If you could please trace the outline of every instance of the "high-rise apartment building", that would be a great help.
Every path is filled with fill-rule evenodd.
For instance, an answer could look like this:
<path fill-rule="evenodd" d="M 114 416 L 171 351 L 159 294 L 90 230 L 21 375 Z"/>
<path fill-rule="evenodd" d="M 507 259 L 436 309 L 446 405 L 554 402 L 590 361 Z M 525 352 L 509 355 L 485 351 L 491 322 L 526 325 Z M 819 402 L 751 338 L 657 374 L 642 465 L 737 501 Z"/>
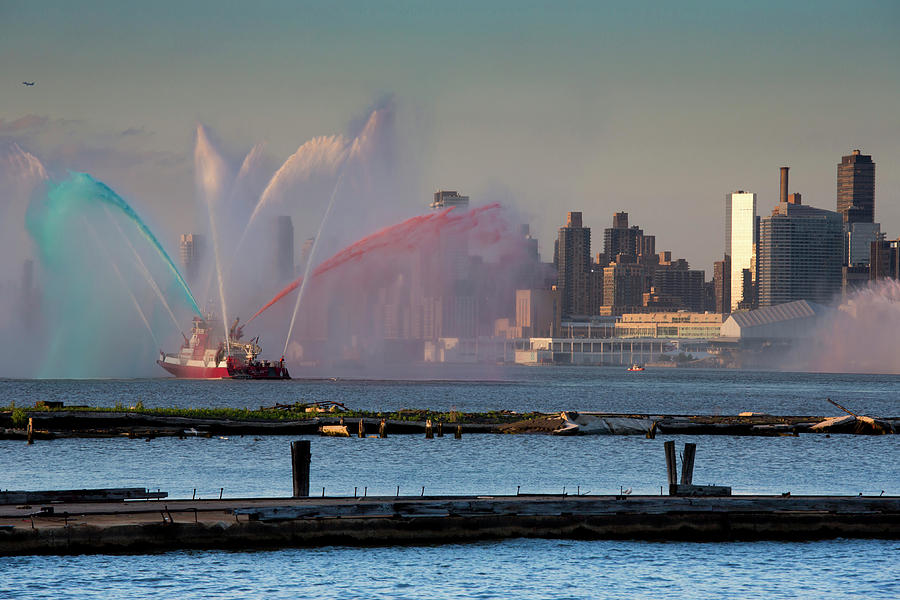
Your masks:
<path fill-rule="evenodd" d="M 722 261 L 715 261 L 713 267 L 713 280 L 715 303 L 714 311 L 717 313 L 731 313 L 730 292 L 731 292 L 730 279 L 730 259 L 726 256 Z"/>
<path fill-rule="evenodd" d="M 754 255 L 757 239 L 757 198 L 755 193 L 737 191 L 726 196 L 725 249 L 726 259 L 730 264 L 730 284 L 729 305 L 726 312 L 734 312 L 745 299 L 743 270 L 752 268 L 754 264 Z"/>
<path fill-rule="evenodd" d="M 870 250 L 871 244 L 879 239 L 881 231 L 879 223 L 867 222 L 846 223 L 846 260 L 845 264 L 852 267 L 867 266 L 870 261 Z"/>
<path fill-rule="evenodd" d="M 468 209 L 470 197 L 460 195 L 457 191 L 449 190 L 439 190 L 434 193 L 434 200 L 428 207 L 437 210 L 453 207 L 458 207 L 462 210 Z"/>
<path fill-rule="evenodd" d="M 612 261 L 616 260 L 616 256 L 620 254 L 637 257 L 646 250 L 645 246 L 651 246 L 650 255 L 655 249 L 655 237 L 645 243 L 643 230 L 636 226 L 628 227 L 628 212 L 618 212 L 613 214 L 613 227 L 604 229 L 604 248 L 603 252 L 607 260 Z"/>
<path fill-rule="evenodd" d="M 286 281 L 294 278 L 294 230 L 290 216 L 278 216 L 276 222 L 275 234 L 276 252 L 276 261 L 277 275 L 280 281 Z"/>
<path fill-rule="evenodd" d="M 181 264 L 184 271 L 184 276 L 190 285 L 196 282 L 199 271 L 199 266 L 204 254 L 204 240 L 202 235 L 194 233 L 181 234 L 179 244 Z"/>
<path fill-rule="evenodd" d="M 843 252 L 842 248 L 843 232 L 842 216 L 838 213 L 800 204 L 781 202 L 770 216 L 762 218 L 759 227 L 759 241 L 757 249 L 759 307 L 765 307 L 800 300 L 806 300 L 824 304 L 829 302 L 841 292 Z M 732 278 L 736 271 L 732 266 Z"/>
<path fill-rule="evenodd" d="M 560 316 L 558 310 L 558 290 L 531 289 L 516 290 L 516 328 L 515 337 L 551 337 L 559 331 L 560 325 Z"/>
<path fill-rule="evenodd" d="M 871 249 L 869 275 L 870 280 L 884 279 L 887 278 L 900 279 L 900 240 L 889 240 L 879 239 L 871 244 Z"/>
<path fill-rule="evenodd" d="M 646 286 L 645 281 L 646 271 L 641 265 L 633 262 L 631 257 L 622 257 L 621 261 L 613 262 L 603 269 L 603 305 L 608 308 L 610 315 L 618 315 L 637 311 L 643 304 L 643 296 Z"/>
<path fill-rule="evenodd" d="M 679 308 L 695 312 L 702 312 L 706 309 L 705 290 L 705 271 L 690 269 L 686 260 L 680 259 L 674 261 L 670 259 L 661 263 L 654 269 L 651 279 L 651 284 L 656 293 L 661 296 L 677 299 Z"/>
<path fill-rule="evenodd" d="M 875 165 L 870 155 L 864 155 L 857 149 L 847 156 L 843 156 L 841 163 L 837 165 L 837 210 L 842 216 L 844 221 L 849 223 L 862 222 L 870 223 L 874 222 L 875 203 Z"/>
<path fill-rule="evenodd" d="M 559 229 L 555 253 L 555 259 L 558 275 L 557 283 L 560 295 L 561 316 L 566 317 L 574 315 L 586 315 L 590 313 L 590 276 L 592 265 L 590 247 L 591 230 L 582 226 L 582 212 L 569 212 L 566 226 Z"/>

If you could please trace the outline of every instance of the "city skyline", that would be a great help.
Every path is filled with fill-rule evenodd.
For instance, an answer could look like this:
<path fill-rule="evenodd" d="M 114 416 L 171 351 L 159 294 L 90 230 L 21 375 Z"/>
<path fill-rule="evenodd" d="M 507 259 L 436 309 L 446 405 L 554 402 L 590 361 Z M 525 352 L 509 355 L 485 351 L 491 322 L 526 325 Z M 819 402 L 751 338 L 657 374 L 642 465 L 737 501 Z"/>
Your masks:
<path fill-rule="evenodd" d="M 804 203 L 832 211 L 835 203 L 835 163 L 858 147 L 881 165 L 876 183 L 877 219 L 888 236 L 900 231 L 898 116 L 890 100 L 900 96 L 900 47 L 894 38 L 899 10 L 891 3 L 873 4 L 862 12 L 843 5 L 725 8 L 696 2 L 673 8 L 497 5 L 413 9 L 397 3 L 372 10 L 360 4 L 339 8 L 269 4 L 259 11 L 237 8 L 212 11 L 200 3 L 175 10 L 164 3 L 135 10 L 97 2 L 81 7 L 8 3 L 1 10 L 5 30 L 0 42 L 6 60 L 0 68 L 0 142 L 19 143 L 57 174 L 68 169 L 88 171 L 140 204 L 154 221 L 169 227 L 173 241 L 194 194 L 191 149 L 196 122 L 208 123 L 233 156 L 264 140 L 269 159 L 278 165 L 306 139 L 337 131 L 384 95 L 392 95 L 398 105 L 397 136 L 403 143 L 397 159 L 415 173 L 396 202 L 409 209 L 438 188 L 464 189 L 477 202 L 505 201 L 514 205 L 539 239 L 542 257 L 549 257 L 561 212 L 581 209 L 587 226 L 601 227 L 614 212 L 627 211 L 667 247 L 709 273 L 720 254 L 722 195 L 742 188 L 757 194 L 761 214 L 779 202 L 772 169 L 789 163 Z M 737 33 L 729 25 L 739 19 L 744 29 Z"/>

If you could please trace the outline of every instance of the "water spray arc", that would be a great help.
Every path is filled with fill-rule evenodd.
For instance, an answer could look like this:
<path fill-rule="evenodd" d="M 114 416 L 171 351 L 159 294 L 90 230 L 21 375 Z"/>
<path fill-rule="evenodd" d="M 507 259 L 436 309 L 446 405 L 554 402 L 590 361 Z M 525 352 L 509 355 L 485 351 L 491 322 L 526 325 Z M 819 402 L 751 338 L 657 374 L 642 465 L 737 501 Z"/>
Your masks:
<path fill-rule="evenodd" d="M 195 162 L 197 166 L 197 186 L 202 192 L 205 202 L 213 245 L 216 274 L 225 340 L 225 348 L 230 348 L 230 333 L 228 325 L 228 314 L 226 301 L 224 277 L 217 224 L 214 216 L 213 205 L 214 197 L 221 195 L 221 188 L 208 180 L 207 175 L 214 176 L 218 182 L 225 171 L 223 162 L 206 150 L 209 146 L 203 127 L 198 125 L 198 141 L 195 150 Z"/>
<path fill-rule="evenodd" d="M 88 204 L 92 202 L 98 202 L 117 209 L 133 222 L 141 234 L 149 241 L 177 282 L 192 310 L 200 317 L 201 312 L 186 282 L 176 266 L 152 232 L 129 204 L 108 186 L 85 173 L 71 173 L 69 178 L 58 185 L 49 192 L 46 207 L 52 218 L 62 219 L 68 210 L 80 204 Z M 54 240 L 43 239 L 43 243 L 52 244 Z"/>
<path fill-rule="evenodd" d="M 321 235 L 333 208 L 337 195 L 339 189 L 343 180 L 344 173 L 343 168 L 337 180 L 327 207 L 315 236 L 314 240 L 304 272 L 298 295 L 296 300 L 286 338 L 282 355 L 286 355 L 299 309 L 309 277 L 308 276 L 315 258 L 317 247 L 320 241 Z"/>
<path fill-rule="evenodd" d="M 100 238 L 95 229 L 86 219 L 82 218 L 83 223 L 90 233 L 96 245 L 108 260 L 122 286 L 128 294 L 136 311 L 147 329 L 157 348 L 161 345 L 154 332 L 137 298 L 126 281 L 108 248 L 101 242 Z"/>
<path fill-rule="evenodd" d="M 122 229 L 109 212 L 108 208 L 104 207 L 105 212 L 109 220 L 115 227 L 131 251 L 140 270 L 157 297 L 160 301 L 171 319 L 177 331 L 181 331 L 180 325 L 164 295 L 156 282 L 150 273 L 143 260 L 132 243 L 125 234 Z"/>
<path fill-rule="evenodd" d="M 305 274 L 289 284 L 247 320 L 247 324 L 299 287 L 310 276 L 314 279 L 346 264 L 360 260 L 371 253 L 382 251 L 405 251 L 414 249 L 425 240 L 431 239 L 443 230 L 459 232 L 472 229 L 479 225 L 481 216 L 498 212 L 500 208 L 500 204 L 491 204 L 468 211 L 455 214 L 455 208 L 448 208 L 439 212 L 416 216 L 394 225 L 382 229 L 353 243 L 318 265 L 310 275 L 309 262 Z"/>

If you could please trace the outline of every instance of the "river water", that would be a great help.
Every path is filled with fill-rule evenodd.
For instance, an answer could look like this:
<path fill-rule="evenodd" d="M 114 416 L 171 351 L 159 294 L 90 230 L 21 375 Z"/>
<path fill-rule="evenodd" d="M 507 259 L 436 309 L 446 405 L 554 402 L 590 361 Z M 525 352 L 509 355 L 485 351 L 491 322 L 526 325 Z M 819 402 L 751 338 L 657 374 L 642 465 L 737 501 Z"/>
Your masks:
<path fill-rule="evenodd" d="M 187 598 L 511 598 L 747 598 L 899 597 L 900 541 L 842 540 L 805 543 L 666 543 L 547 540 L 510 540 L 501 542 L 417 547 L 291 549 L 271 552 L 176 552 L 134 556 L 26 557 L 0 558 L 0 598 L 115 598 L 152 596 Z M 835 415 L 841 412 L 823 399 L 829 397 L 854 411 L 881 416 L 900 415 L 898 376 L 803 374 L 726 371 L 664 370 L 627 373 L 618 368 L 493 368 L 425 370 L 398 380 L 329 379 L 282 382 L 138 380 L 36 381 L 0 380 L 0 398 L 25 406 L 44 399 L 85 405 L 204 406 L 256 407 L 296 401 L 334 400 L 359 409 L 428 408 L 446 410 L 598 410 L 622 412 L 733 414 L 745 410 L 783 414 Z M 339 496 L 415 494 L 615 493 L 630 488 L 634 493 L 657 494 L 665 481 L 664 438 L 466 435 L 461 439 L 411 436 L 359 439 L 312 438 L 311 490 Z M 176 497 L 287 496 L 291 490 L 289 437 L 232 436 L 225 439 L 63 439 L 30 445 L 0 440 L 0 489 L 49 489 L 132 486 L 161 489 Z M 900 445 L 896 436 L 804 436 L 769 438 L 679 435 L 675 443 L 697 442 L 694 482 L 731 485 L 736 493 L 849 494 L 900 495 Z"/>

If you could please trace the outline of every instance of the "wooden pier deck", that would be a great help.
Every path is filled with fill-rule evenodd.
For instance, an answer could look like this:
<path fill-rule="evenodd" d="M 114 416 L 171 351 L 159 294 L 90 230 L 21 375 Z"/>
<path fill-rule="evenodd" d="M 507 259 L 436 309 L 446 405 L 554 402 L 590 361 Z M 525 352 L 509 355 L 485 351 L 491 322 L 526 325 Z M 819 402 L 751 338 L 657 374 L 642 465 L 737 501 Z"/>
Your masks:
<path fill-rule="evenodd" d="M 725 497 L 508 495 L 504 496 L 265 498 L 209 500 L 156 500 L 108 502 L 63 502 L 40 505 L 0 505 L 0 555 L 142 552 L 194 548 L 237 549 L 353 545 L 429 544 L 524 537 L 591 539 L 692 540 L 804 540 L 843 537 L 900 539 L 900 497 L 783 496 L 729 496 Z"/>

